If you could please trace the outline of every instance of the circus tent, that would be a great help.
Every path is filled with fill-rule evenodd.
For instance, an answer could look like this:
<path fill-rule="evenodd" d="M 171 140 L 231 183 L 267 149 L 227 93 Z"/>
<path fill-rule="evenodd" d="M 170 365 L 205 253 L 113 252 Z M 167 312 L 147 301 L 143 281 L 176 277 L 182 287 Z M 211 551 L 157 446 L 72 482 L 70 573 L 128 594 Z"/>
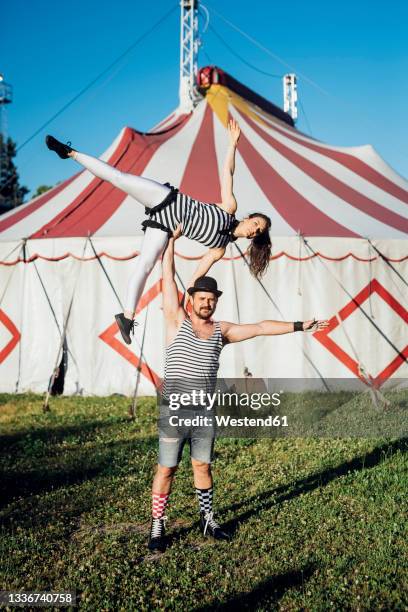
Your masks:
<path fill-rule="evenodd" d="M 239 121 L 242 131 L 237 154 L 234 184 L 239 218 L 257 210 L 271 216 L 273 245 L 270 266 L 261 284 L 249 274 L 244 255 L 247 244 L 244 240 L 229 247 L 225 257 L 211 271 L 225 292 L 217 308 L 217 318 L 245 322 L 267 319 L 290 320 L 327 317 L 331 325 L 324 332 L 260 338 L 223 349 L 220 375 L 239 378 L 249 371 L 256 377 L 341 378 L 367 376 L 379 384 L 391 377 L 407 377 L 407 362 L 408 182 L 391 169 L 370 145 L 344 148 L 324 144 L 296 130 L 290 116 L 219 69 L 211 67 L 201 70 L 200 90 L 202 97 L 191 113 L 177 109 L 147 134 L 125 126 L 101 158 L 119 169 L 176 185 L 180 190 L 206 202 L 219 202 L 222 164 L 227 145 L 226 125 L 230 115 Z M 132 393 L 138 380 L 138 394 L 152 394 L 163 372 L 164 327 L 161 306 L 161 267 L 157 264 L 149 279 L 136 316 L 140 324 L 131 347 L 122 343 L 112 315 L 120 311 L 128 277 L 136 265 L 143 234 L 144 207 L 128 195 L 82 170 L 43 195 L 0 217 L 0 391 L 45 391 L 64 350 L 66 365 L 64 393 L 99 394 Z M 181 292 L 204 250 L 201 246 L 183 238 L 176 243 L 178 281 Z M 86 142 L 73 144 L 88 153 Z"/>

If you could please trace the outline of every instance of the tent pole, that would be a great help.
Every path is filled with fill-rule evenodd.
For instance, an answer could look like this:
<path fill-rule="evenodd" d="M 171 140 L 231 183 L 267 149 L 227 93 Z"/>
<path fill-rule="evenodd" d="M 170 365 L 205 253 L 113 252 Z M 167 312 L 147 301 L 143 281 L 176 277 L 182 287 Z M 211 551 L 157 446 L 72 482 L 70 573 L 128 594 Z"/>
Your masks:
<path fill-rule="evenodd" d="M 50 395 L 55 379 L 57 375 L 58 366 L 60 362 L 60 355 L 63 350 L 63 346 L 65 341 L 69 319 L 72 307 L 75 294 L 76 287 L 80 276 L 81 270 L 81 262 L 80 260 L 78 274 L 74 286 L 73 291 L 66 318 L 64 324 L 59 347 L 55 364 L 48 386 L 43 406 L 43 412 L 50 412 L 49 403 L 49 399 Z M 84 257 L 89 238 L 87 236 L 83 249 L 82 258 Z"/>
<path fill-rule="evenodd" d="M 61 331 L 56 314 L 52 305 L 51 301 L 44 284 L 37 267 L 35 261 L 33 261 L 34 268 L 38 277 L 40 283 L 45 295 L 46 299 L 51 311 L 59 333 L 61 339 Z M 79 373 L 78 365 L 74 356 L 71 350 L 67 347 L 68 352 L 72 359 Z M 78 386 L 80 381 L 77 381 Z"/>
<path fill-rule="evenodd" d="M 26 281 L 25 283 L 26 272 L 27 268 L 26 267 L 27 262 L 26 253 L 26 245 L 28 238 L 24 238 L 22 242 L 23 264 L 24 265 L 23 272 L 23 292 L 20 311 L 21 313 L 25 300 L 24 298 L 25 294 Z M 21 358 L 22 360 L 21 340 L 19 343 L 18 366 L 18 372 L 15 391 L 17 393 L 19 389 L 20 380 L 21 376 Z M 20 328 L 21 326 L 20 332 L 22 337 L 23 322 L 24 320 L 22 315 L 20 322 Z"/>
<path fill-rule="evenodd" d="M 370 318 L 375 319 L 372 306 L 372 295 L 371 291 L 372 281 L 372 270 L 371 251 L 371 247 L 369 243 L 368 244 L 368 254 L 369 274 L 369 298 Z"/>

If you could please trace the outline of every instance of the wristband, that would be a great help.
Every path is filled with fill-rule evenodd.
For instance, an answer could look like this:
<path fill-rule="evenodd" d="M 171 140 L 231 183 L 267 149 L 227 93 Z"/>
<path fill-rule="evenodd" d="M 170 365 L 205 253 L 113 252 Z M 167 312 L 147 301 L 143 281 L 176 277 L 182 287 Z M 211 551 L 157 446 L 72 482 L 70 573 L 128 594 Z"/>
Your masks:
<path fill-rule="evenodd" d="M 294 323 L 294 332 L 299 331 L 303 331 L 303 322 L 301 321 L 297 321 L 295 322 Z"/>

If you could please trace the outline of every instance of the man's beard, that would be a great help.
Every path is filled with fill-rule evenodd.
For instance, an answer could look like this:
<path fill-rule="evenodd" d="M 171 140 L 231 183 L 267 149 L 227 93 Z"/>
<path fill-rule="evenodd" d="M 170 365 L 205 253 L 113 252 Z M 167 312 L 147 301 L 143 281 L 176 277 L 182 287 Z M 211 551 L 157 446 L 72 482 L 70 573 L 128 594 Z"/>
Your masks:
<path fill-rule="evenodd" d="M 194 309 L 194 312 L 200 319 L 207 320 L 211 317 L 214 311 L 213 309 L 209 308 L 201 308 L 197 310 Z"/>

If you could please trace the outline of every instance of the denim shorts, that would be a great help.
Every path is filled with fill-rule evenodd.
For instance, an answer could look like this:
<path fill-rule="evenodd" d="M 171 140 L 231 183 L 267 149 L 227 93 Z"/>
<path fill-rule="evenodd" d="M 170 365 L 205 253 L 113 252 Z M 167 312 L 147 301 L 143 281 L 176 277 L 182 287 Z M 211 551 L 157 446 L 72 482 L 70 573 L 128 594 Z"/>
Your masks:
<path fill-rule="evenodd" d="M 180 462 L 185 444 L 188 442 L 190 449 L 190 457 L 201 462 L 209 464 L 213 461 L 214 455 L 214 429 L 210 426 L 168 426 L 168 420 L 170 416 L 182 417 L 183 419 L 206 415 L 202 410 L 179 410 L 176 414 L 166 406 L 160 406 L 159 429 L 159 452 L 158 463 L 165 467 L 176 467 Z"/>

